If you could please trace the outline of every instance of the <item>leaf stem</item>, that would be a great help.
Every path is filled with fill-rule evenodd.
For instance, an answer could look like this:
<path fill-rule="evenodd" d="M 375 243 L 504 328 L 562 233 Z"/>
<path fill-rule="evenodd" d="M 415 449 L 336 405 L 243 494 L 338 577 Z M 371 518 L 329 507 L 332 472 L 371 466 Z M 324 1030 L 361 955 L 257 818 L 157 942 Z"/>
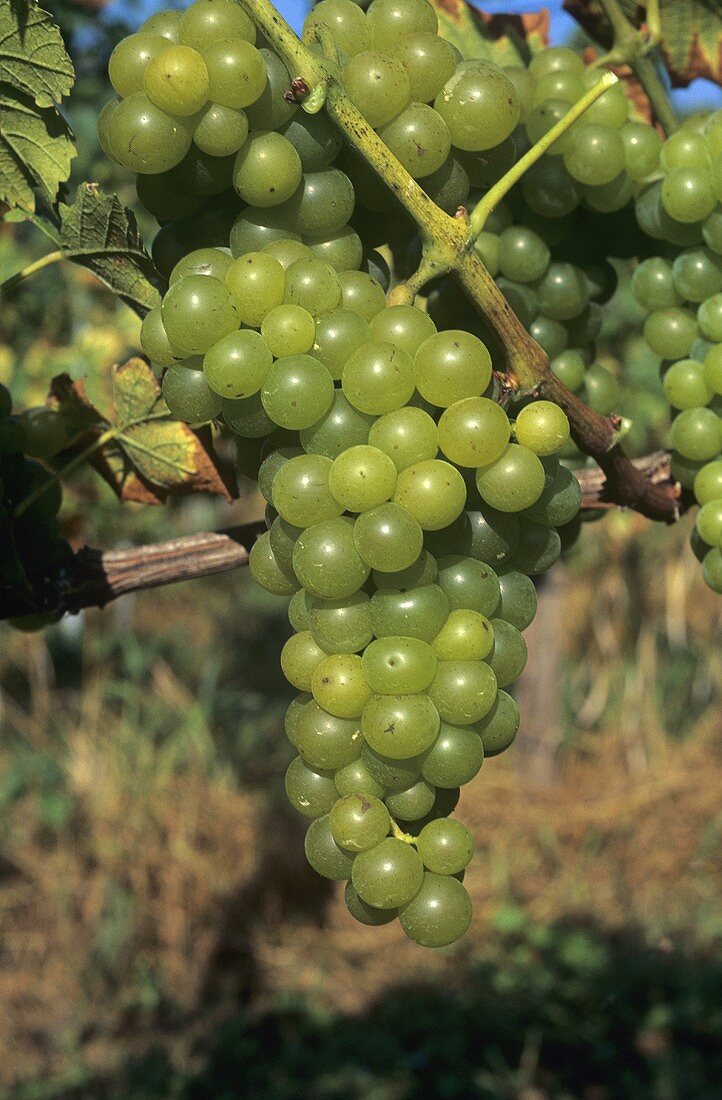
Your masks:
<path fill-rule="evenodd" d="M 599 0 L 612 29 L 614 42 L 610 55 L 610 61 L 625 63 L 630 65 L 650 101 L 656 118 L 668 137 L 678 126 L 678 119 L 669 99 L 656 62 L 650 53 L 661 35 L 658 5 L 655 0 L 650 0 L 648 7 L 650 15 L 650 35 L 643 34 L 628 20 L 617 0 Z"/>
<path fill-rule="evenodd" d="M 94 453 L 117 435 L 119 428 L 109 428 L 94 439 L 92 443 L 69 461 L 66 465 L 55 471 L 51 477 L 23 499 L 14 511 L 14 516 L 18 517 L 22 515 L 53 486 L 58 483 L 61 477 L 66 476 L 80 466 Z"/>
<path fill-rule="evenodd" d="M 477 204 L 470 216 L 471 241 L 475 240 L 482 231 L 489 216 L 495 207 L 528 170 L 548 151 L 550 147 L 572 127 L 578 120 L 604 93 L 609 87 L 618 82 L 618 77 L 612 72 L 605 72 L 596 84 L 580 98 L 558 122 L 540 138 L 484 196 Z"/>
<path fill-rule="evenodd" d="M 30 264 L 0 284 L 0 294 L 5 294 L 23 281 L 44 268 L 63 259 L 65 256 L 64 250 L 58 250 L 47 254 L 39 259 Z"/>

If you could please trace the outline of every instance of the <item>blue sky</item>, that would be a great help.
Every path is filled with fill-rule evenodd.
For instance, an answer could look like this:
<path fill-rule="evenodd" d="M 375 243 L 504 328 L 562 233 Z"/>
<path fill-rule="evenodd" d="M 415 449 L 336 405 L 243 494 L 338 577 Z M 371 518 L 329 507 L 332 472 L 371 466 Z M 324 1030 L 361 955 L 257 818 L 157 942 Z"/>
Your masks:
<path fill-rule="evenodd" d="M 520 14 L 544 6 L 551 10 L 552 44 L 563 43 L 575 29 L 576 23 L 563 9 L 561 0 L 548 0 L 544 5 L 535 0 L 484 0 L 477 5 L 489 14 L 504 13 Z M 111 0 L 104 10 L 103 17 L 116 22 L 127 22 L 133 29 L 150 14 L 163 6 L 184 7 L 186 3 L 160 0 Z M 687 89 L 673 92 L 672 97 L 678 109 L 684 113 L 696 110 L 719 108 L 722 104 L 722 92 L 719 87 L 707 81 L 697 80 Z M 300 30 L 306 12 L 309 6 L 308 0 L 277 0 L 278 8 L 295 29 Z"/>

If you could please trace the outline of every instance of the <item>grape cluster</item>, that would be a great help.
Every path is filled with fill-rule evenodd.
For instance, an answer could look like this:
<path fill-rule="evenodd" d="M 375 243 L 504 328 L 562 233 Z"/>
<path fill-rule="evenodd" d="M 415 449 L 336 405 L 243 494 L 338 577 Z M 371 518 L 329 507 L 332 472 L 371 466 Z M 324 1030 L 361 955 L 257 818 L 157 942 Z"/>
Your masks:
<path fill-rule="evenodd" d="M 531 576 L 548 568 L 561 553 L 560 529 L 579 512 L 578 480 L 557 460 L 570 435 L 565 413 L 548 401 L 517 401 L 512 420 L 500 403 L 489 350 L 480 337 L 455 326 L 439 332 L 428 311 L 387 302 L 388 269 L 351 226 L 356 196 L 337 134 L 323 116 L 300 114 L 287 94 L 291 78 L 272 50 L 255 50 L 246 23 L 224 24 L 233 0 L 196 0 L 185 14 L 156 15 L 116 50 L 110 72 L 122 100 L 100 122 L 110 154 L 139 171 L 138 198 L 167 223 L 159 234 L 170 283 L 161 303 L 142 322 L 142 349 L 163 373 L 163 395 L 173 414 L 193 424 L 219 418 L 244 447 L 255 442 L 268 528 L 251 549 L 250 572 L 266 590 L 290 597 L 289 618 L 295 632 L 282 650 L 282 670 L 299 694 L 287 710 L 286 731 L 298 754 L 285 777 L 289 801 L 311 821 L 305 844 L 310 863 L 323 876 L 346 881 L 347 908 L 362 923 L 379 925 L 398 916 L 409 937 L 431 947 L 458 940 L 471 920 L 471 902 L 460 880 L 472 853 L 472 839 L 462 823 L 450 818 L 461 786 L 477 774 L 485 757 L 505 750 L 516 734 L 520 715 L 508 690 L 527 661 L 523 631 L 533 619 L 537 600 Z M 306 36 L 331 37 L 348 92 L 389 146 L 424 184 L 445 168 L 506 144 L 520 114 L 516 87 L 497 65 L 462 62 L 436 34 L 436 15 L 426 0 L 375 0 L 367 14 L 349 0 L 322 0 L 307 19 Z M 261 58 L 266 80 L 253 85 L 255 100 L 220 104 L 247 122 L 242 144 L 220 156 L 192 130 L 213 108 L 219 84 L 195 79 L 233 42 L 249 64 Z M 153 161 L 130 163 L 139 122 L 118 112 L 136 96 L 150 119 L 149 103 L 190 139 L 181 146 L 157 136 Z M 214 187 L 224 205 L 225 235 L 198 213 L 192 249 L 178 226 Z M 172 97 L 154 70 L 174 73 Z"/>
<path fill-rule="evenodd" d="M 0 586 L 14 596 L 24 593 L 30 606 L 36 606 L 45 593 L 50 599 L 53 593 L 44 591 L 49 582 L 55 578 L 70 550 L 67 544 L 60 538 L 57 516 L 63 498 L 57 481 L 51 483 L 52 475 L 38 459 L 46 460 L 56 454 L 69 440 L 64 418 L 57 410 L 47 407 L 31 408 L 13 416 L 10 393 L 4 386 L 0 386 Z M 36 630 L 58 619 L 54 613 L 34 612 L 10 620 L 11 625 L 22 630 Z M 16 516 L 17 507 L 33 494 L 38 494 L 34 503 Z"/>

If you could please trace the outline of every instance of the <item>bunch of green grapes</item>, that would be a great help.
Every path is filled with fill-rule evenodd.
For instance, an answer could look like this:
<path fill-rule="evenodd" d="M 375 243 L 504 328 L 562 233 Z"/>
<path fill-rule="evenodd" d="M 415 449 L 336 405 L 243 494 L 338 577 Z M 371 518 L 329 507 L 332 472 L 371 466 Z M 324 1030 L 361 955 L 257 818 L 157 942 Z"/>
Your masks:
<path fill-rule="evenodd" d="M 35 606 L 49 584 L 55 580 L 70 549 L 60 537 L 57 516 L 61 503 L 61 489 L 48 470 L 38 459 L 47 460 L 60 451 L 68 442 L 68 434 L 64 419 L 57 410 L 47 407 L 29 409 L 13 416 L 10 392 L 0 384 L 0 588 L 14 596 L 26 592 L 29 606 Z M 37 630 L 58 618 L 54 614 L 32 613 L 10 621 L 11 625 L 22 630 Z M 18 514 L 18 508 L 27 498 L 37 493 L 37 500 Z"/>
<path fill-rule="evenodd" d="M 680 250 L 673 261 L 660 256 L 648 258 L 637 267 L 633 279 L 633 291 L 638 302 L 648 313 L 644 328 L 644 337 L 648 345 L 662 360 L 664 392 L 675 414 L 671 429 L 672 471 L 684 487 L 693 492 L 700 507 L 696 521 L 695 552 L 702 558 L 705 581 L 716 591 L 722 591 L 722 352 L 722 256 L 702 246 Z"/>

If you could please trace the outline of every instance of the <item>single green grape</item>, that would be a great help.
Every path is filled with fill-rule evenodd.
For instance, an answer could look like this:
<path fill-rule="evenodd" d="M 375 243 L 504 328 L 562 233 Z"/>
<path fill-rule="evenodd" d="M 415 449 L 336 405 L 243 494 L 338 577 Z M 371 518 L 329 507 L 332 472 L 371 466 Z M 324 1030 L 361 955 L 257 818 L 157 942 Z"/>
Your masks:
<path fill-rule="evenodd" d="M 293 430 L 307 428 L 318 421 L 329 409 L 333 401 L 334 391 L 333 381 L 323 365 L 310 355 L 287 355 L 276 360 L 268 371 L 261 389 L 261 399 L 268 416 L 280 427 Z"/>
<path fill-rule="evenodd" d="M 445 161 L 450 151 L 451 145 L 449 130 L 444 120 L 432 107 L 420 102 L 412 102 L 392 120 L 379 129 L 379 135 L 392 153 L 414 179 L 421 179 L 435 172 Z"/>
<path fill-rule="evenodd" d="M 351 406 L 341 391 L 334 390 L 333 402 L 327 413 L 307 429 L 303 429 L 300 434 L 301 442 L 306 452 L 320 454 L 334 460 L 353 446 L 360 446 L 366 443 L 373 418 L 360 412 Z"/>
<path fill-rule="evenodd" d="M 448 526 L 463 512 L 466 501 L 466 485 L 459 471 L 449 463 L 436 459 L 431 459 L 408 467 L 399 473 L 393 498 L 396 503 L 402 506 L 416 519 L 423 530 L 438 530 Z"/>
<path fill-rule="evenodd" d="M 417 588 L 399 589 L 383 589 L 375 592 L 371 597 L 370 610 L 372 627 L 375 635 L 379 638 L 397 635 L 412 639 L 416 638 L 430 644 L 442 628 L 449 614 L 449 601 L 442 589 L 434 583 Z"/>
<path fill-rule="evenodd" d="M 411 466 L 435 458 L 438 452 L 438 428 L 431 416 L 423 410 L 412 406 L 407 406 L 388 413 L 378 418 L 370 427 L 368 438 L 370 444 L 382 451 L 392 459 L 399 473 Z"/>
<path fill-rule="evenodd" d="M 385 796 L 386 791 L 384 787 L 372 777 L 362 757 L 360 757 L 341 768 L 336 772 L 335 779 L 336 786 L 340 795 L 359 794 L 371 795 L 381 799 Z"/>
<path fill-rule="evenodd" d="M 334 496 L 348 511 L 360 513 L 375 507 L 389 500 L 393 495 L 397 480 L 397 472 L 392 460 L 379 449 L 367 445 L 351 446 L 336 457 L 329 475 L 329 486 Z"/>
<path fill-rule="evenodd" d="M 532 401 L 521 410 L 515 422 L 514 429 L 518 443 L 539 455 L 544 456 L 558 453 L 569 439 L 570 429 L 568 418 L 562 409 L 551 401 Z"/>
<path fill-rule="evenodd" d="M 704 375 L 707 386 L 711 392 L 718 395 L 722 394 L 722 341 L 709 350 L 705 356 L 704 363 Z"/>
<path fill-rule="evenodd" d="M 442 720 L 455 725 L 469 725 L 479 720 L 491 709 L 497 694 L 497 682 L 494 672 L 488 663 L 478 660 L 443 660 L 438 663 L 435 679 L 427 691 Z"/>
<path fill-rule="evenodd" d="M 416 387 L 421 395 L 433 405 L 444 408 L 469 397 L 475 397 L 483 393 L 491 379 L 492 368 L 490 353 L 480 339 L 472 334 L 454 329 L 432 335 L 421 344 L 416 353 L 414 364 Z"/>
<path fill-rule="evenodd" d="M 207 69 L 209 81 L 208 99 L 227 108 L 239 109 L 247 107 L 256 102 L 265 90 L 267 79 L 266 63 L 263 56 L 250 42 L 237 37 L 232 39 L 221 39 L 203 48 L 203 56 Z"/>
<path fill-rule="evenodd" d="M 383 841 L 390 831 L 390 816 L 388 810 L 381 799 L 362 793 L 354 793 L 340 798 L 332 808 L 330 816 L 330 826 L 332 835 L 336 843 L 343 849 L 354 852 L 362 852 L 375 847 Z"/>
<path fill-rule="evenodd" d="M 69 440 L 69 434 L 65 419 L 60 410 L 46 406 L 38 406 L 25 409 L 19 414 L 17 422 L 22 430 L 23 436 L 23 452 L 29 456 L 44 459 L 51 458 L 64 448 Z"/>
<path fill-rule="evenodd" d="M 536 83 L 550 74 L 564 71 L 568 71 L 580 77 L 584 71 L 584 63 L 581 57 L 571 48 L 562 46 L 563 47 L 549 47 L 534 55 L 531 59 L 528 69 L 530 75 Z"/>
<path fill-rule="evenodd" d="M 300 186 L 284 204 L 282 209 L 284 217 L 292 228 L 306 236 L 316 237 L 329 235 L 342 229 L 353 214 L 355 202 L 355 192 L 352 182 L 344 172 L 333 166 L 313 172 L 304 172 Z"/>
<path fill-rule="evenodd" d="M 191 275 L 209 275 L 224 281 L 227 273 L 233 262 L 231 256 L 225 251 L 219 248 L 199 248 L 188 253 L 175 264 L 169 276 L 169 285 L 173 285 L 181 279 Z"/>
<path fill-rule="evenodd" d="M 428 0 L 374 0 L 368 10 L 367 19 L 370 30 L 374 49 L 386 54 L 395 55 L 397 46 L 406 35 L 416 32 L 437 33 L 438 21 L 436 12 Z"/>
<path fill-rule="evenodd" d="M 423 532 L 417 521 L 404 507 L 389 501 L 358 516 L 354 524 L 354 538 L 357 551 L 363 561 L 372 569 L 390 573 L 397 572 L 410 566 L 418 559 L 423 547 Z"/>
<path fill-rule="evenodd" d="M 492 62 L 479 59 L 460 64 L 435 99 L 434 106 L 449 128 L 452 144 L 459 149 L 470 151 L 483 151 L 498 145 L 510 135 L 519 121 L 521 110 L 519 98 L 515 86 L 503 70 Z"/>
<path fill-rule="evenodd" d="M 365 676 L 371 689 L 381 695 L 413 694 L 425 691 L 434 678 L 437 664 L 437 657 L 432 647 L 420 639 L 388 636 L 373 641 L 366 649 L 362 657 Z"/>
<path fill-rule="evenodd" d="M 679 413 L 672 425 L 670 438 L 673 447 L 685 458 L 697 461 L 707 461 L 714 458 L 719 454 L 721 442 L 719 418 L 713 410 L 708 408 L 689 408 Z"/>
<path fill-rule="evenodd" d="M 653 127 L 639 122 L 629 121 L 621 128 L 620 135 L 624 144 L 624 162 L 626 171 L 633 181 L 640 181 L 646 179 L 657 170 L 663 145 L 661 137 Z"/>
<path fill-rule="evenodd" d="M 484 563 L 491 563 L 495 569 L 504 566 L 515 552 L 520 540 L 520 531 L 519 520 L 516 515 L 499 512 L 487 505 L 481 505 L 478 510 L 465 512 L 469 527 L 468 537 L 463 540 L 463 549 L 470 556 Z"/>
<path fill-rule="evenodd" d="M 312 252 L 315 257 L 329 264 L 339 274 L 352 270 L 357 270 L 363 262 L 363 244 L 359 235 L 349 224 L 334 232 L 327 235 L 315 236 L 307 236 L 307 241 Z"/>
<path fill-rule="evenodd" d="M 353 595 L 364 585 L 370 570 L 358 553 L 354 540 L 353 521 L 347 517 L 337 517 L 319 522 L 305 529 L 296 541 L 293 553 L 293 568 L 299 580 L 311 594 L 328 599 L 342 599 Z"/>
<path fill-rule="evenodd" d="M 385 792 L 405 790 L 418 781 L 421 769 L 422 756 L 400 760 L 385 756 L 376 752 L 368 745 L 364 743 L 361 759 L 368 772 L 378 784 L 384 788 Z"/>
<path fill-rule="evenodd" d="M 233 170 L 233 186 L 243 200 L 256 207 L 276 207 L 285 202 L 296 190 L 302 178 L 301 160 L 292 144 L 280 134 L 270 131 L 254 131 L 248 138 L 237 154 Z"/>
<path fill-rule="evenodd" d="M 246 398 L 258 392 L 263 384 L 272 366 L 272 355 L 263 337 L 258 333 L 246 329 L 229 333 L 210 347 L 203 358 L 203 371 L 209 387 L 223 397 L 238 399 Z"/>
<path fill-rule="evenodd" d="M 343 308 L 358 314 L 370 322 L 386 306 L 386 299 L 383 287 L 368 273 L 360 271 L 348 271 L 341 274 L 339 278 L 342 294 L 342 302 Z"/>
<path fill-rule="evenodd" d="M 474 728 L 482 742 L 485 756 L 492 757 L 499 754 L 507 749 L 515 738 L 519 728 L 520 720 L 519 708 L 514 699 L 505 691 L 499 690 L 495 704 L 487 715 L 479 722 L 475 724 Z"/>
<path fill-rule="evenodd" d="M 339 881 L 350 878 L 353 864 L 353 856 L 339 847 L 332 836 L 330 825 L 330 814 L 325 814 L 312 821 L 305 836 L 304 847 L 306 857 L 311 867 L 319 874 L 328 879 Z"/>
<path fill-rule="evenodd" d="M 702 563 L 703 569 L 703 577 L 707 585 L 714 591 L 718 593 L 722 593 L 722 551 L 717 548 L 712 548 L 705 556 Z"/>
<path fill-rule="evenodd" d="M 138 92 L 121 101 L 115 109 L 109 123 L 108 142 L 114 159 L 123 166 L 139 174 L 155 174 L 164 172 L 178 165 L 190 149 L 192 136 L 191 126 L 186 120 L 172 117 L 161 110 L 142 92 Z"/>
<path fill-rule="evenodd" d="M 574 180 L 582 184 L 595 186 L 609 183 L 623 171 L 625 160 L 625 148 L 621 135 L 610 127 L 599 124 L 589 123 L 568 135 L 566 142 L 566 151 L 563 157 L 565 167 Z"/>
<path fill-rule="evenodd" d="M 360 757 L 362 746 L 360 725 L 357 719 L 340 718 L 326 712 L 311 698 L 305 705 L 298 716 L 295 726 L 294 743 L 299 754 L 310 767 L 335 770 L 349 764 Z"/>
<path fill-rule="evenodd" d="M 392 909 L 407 903 L 419 892 L 424 880 L 423 864 L 415 849 L 403 841 L 390 837 L 374 847 L 360 853 L 356 856 L 352 870 L 352 882 L 360 897 L 370 905 L 380 909 Z"/>
<path fill-rule="evenodd" d="M 244 39 L 251 43 L 255 42 L 256 33 L 254 25 L 243 9 L 233 0 L 195 0 L 181 16 L 179 27 L 179 40 L 201 51 L 216 41 L 239 38 Z"/>
<path fill-rule="evenodd" d="M 281 668 L 287 680 L 300 691 L 310 692 L 313 673 L 318 665 L 328 655 L 316 644 L 309 630 L 292 635 L 282 647 L 280 659 Z"/>
<path fill-rule="evenodd" d="M 163 376 L 162 391 L 164 399 L 171 413 L 179 419 L 191 423 L 203 423 L 215 419 L 221 412 L 222 405 L 221 397 L 210 389 L 202 370 L 193 370 L 179 365 L 170 367 Z"/>
<path fill-rule="evenodd" d="M 273 553 L 268 532 L 266 532 L 257 539 L 252 548 L 249 557 L 249 567 L 251 574 L 256 582 L 267 591 L 280 596 L 289 596 L 299 589 L 298 583 L 291 573 L 284 571 Z"/>
<path fill-rule="evenodd" d="M 589 288 L 584 272 L 573 264 L 554 262 L 549 267 L 546 273 L 537 286 L 539 309 L 545 316 L 558 321 L 568 321 L 578 316 L 589 303 Z"/>
<path fill-rule="evenodd" d="M 483 397 L 471 397 L 455 402 L 444 410 L 438 424 L 438 435 L 440 448 L 450 460 L 460 466 L 469 467 L 479 467 L 495 460 L 503 453 L 509 441 L 511 429 L 506 412 L 495 402 Z"/>
<path fill-rule="evenodd" d="M 209 75 L 203 56 L 196 50 L 187 45 L 179 44 L 167 44 L 167 48 L 150 60 L 144 72 L 143 84 L 144 90 L 149 99 L 156 107 L 170 115 L 187 116 L 193 115 L 203 107 L 209 98 Z"/>
<path fill-rule="evenodd" d="M 285 290 L 285 273 L 280 263 L 267 253 L 257 251 L 248 253 L 238 259 L 232 260 L 225 276 L 225 284 L 235 299 L 241 321 L 244 325 L 259 328 L 266 313 L 283 303 Z"/>
<path fill-rule="evenodd" d="M 543 239 L 531 229 L 523 226 L 510 226 L 499 235 L 499 265 L 501 273 L 507 278 L 523 283 L 532 282 L 543 277 L 549 267 L 550 259 L 550 251 Z"/>
<path fill-rule="evenodd" d="M 664 376 L 663 380 L 664 392 L 671 405 L 677 409 L 692 409 L 698 406 L 706 406 L 712 396 L 712 392 L 707 384 L 703 364 L 691 359 L 683 359 L 671 364 Z"/>
<path fill-rule="evenodd" d="M 528 448 L 511 442 L 502 455 L 492 463 L 477 470 L 476 482 L 479 493 L 485 502 L 502 512 L 517 512 L 529 507 L 540 497 L 545 485 L 544 469 L 537 455 Z"/>
<path fill-rule="evenodd" d="M 296 526 L 307 527 L 341 515 L 343 508 L 331 494 L 328 484 L 328 479 L 332 463 L 330 459 L 320 455 L 308 454 L 291 458 L 277 473 L 273 483 L 273 505 L 282 517 Z"/>
<path fill-rule="evenodd" d="M 382 126 L 398 114 L 409 103 L 411 96 L 411 83 L 408 73 L 401 60 L 376 51 L 364 50 L 351 57 L 342 68 L 342 81 L 347 93 L 367 122 L 374 128 Z"/>
<path fill-rule="evenodd" d="M 426 869 L 437 875 L 454 875 L 465 869 L 473 856 L 474 844 L 470 831 L 460 821 L 446 818 L 434 820 L 427 823 L 421 831 L 417 839 L 417 849 Z"/>
<path fill-rule="evenodd" d="M 228 107 L 222 107 L 217 103 L 209 103 L 198 116 L 193 134 L 193 139 L 199 150 L 211 156 L 226 157 L 238 152 L 241 146 L 248 137 L 248 119 L 243 111 L 235 111 Z"/>
<path fill-rule="evenodd" d="M 720 548 L 722 544 L 722 500 L 714 500 L 708 502 L 701 507 L 696 518 L 696 530 L 702 540 L 710 546 Z"/>
<path fill-rule="evenodd" d="M 412 900 L 400 907 L 399 920 L 406 935 L 417 944 L 427 947 L 444 947 L 460 939 L 469 928 L 472 918 L 472 902 L 463 884 L 453 877 L 426 872 L 423 878 L 423 884 Z"/>
<path fill-rule="evenodd" d="M 282 517 L 276 516 L 268 529 L 268 533 L 271 547 L 276 558 L 283 571 L 293 576 L 293 551 L 297 540 L 303 529 L 287 523 Z M 308 623 L 300 629 L 305 630 L 309 629 Z"/>
<path fill-rule="evenodd" d="M 495 674 L 499 688 L 505 688 L 520 676 L 525 666 L 527 658 L 527 647 L 521 632 L 511 624 L 501 619 L 493 619 L 492 624 L 494 631 L 494 642 L 492 650 L 487 659 L 488 664 Z"/>
<path fill-rule="evenodd" d="M 485 616 L 469 609 L 456 609 L 451 611 L 446 622 L 432 643 L 434 652 L 439 660 L 444 662 L 469 661 L 481 661 L 490 653 L 493 646 L 493 629 L 490 622 Z"/>
<path fill-rule="evenodd" d="M 170 341 L 187 355 L 202 355 L 224 336 L 239 328 L 240 320 L 238 308 L 234 298 L 221 280 L 213 276 L 189 275 L 171 286 L 163 299 L 161 307 L 163 323 Z"/>
<path fill-rule="evenodd" d="M 635 298 L 644 309 L 650 312 L 656 310 L 680 306 L 682 299 L 674 284 L 672 272 L 672 265 L 662 257 L 652 257 L 642 261 L 635 270 L 632 279 L 632 290 Z"/>
<path fill-rule="evenodd" d="M 301 355 L 309 351 L 313 344 L 315 336 L 315 323 L 310 313 L 302 307 L 290 304 L 282 304 L 274 307 L 264 313 L 261 323 L 261 334 L 272 354 L 277 357 Z"/>
<path fill-rule="evenodd" d="M 310 248 L 298 239 L 289 238 L 276 239 L 267 243 L 262 250 L 277 260 L 285 271 L 295 262 L 302 259 L 312 259 L 312 254 Z"/>
<path fill-rule="evenodd" d="M 438 583 L 447 598 L 450 609 L 470 609 L 489 618 L 494 614 L 499 602 L 500 594 L 499 582 L 496 574 L 490 566 L 473 558 L 452 554 L 438 559 Z"/>
<path fill-rule="evenodd" d="M 708 217 L 714 210 L 717 202 L 710 180 L 709 170 L 703 167 L 679 167 L 669 170 L 662 181 L 661 200 L 665 211 L 673 219 L 684 224 L 694 223 Z"/>
<path fill-rule="evenodd" d="M 362 709 L 361 728 L 365 743 L 376 752 L 397 760 L 402 760 L 417 756 L 433 745 L 439 731 L 439 713 L 427 693 L 408 694 L 373 694 Z"/>
<path fill-rule="evenodd" d="M 427 314 L 413 305 L 396 305 L 384 309 L 375 315 L 371 322 L 371 333 L 375 340 L 391 343 L 413 356 L 424 341 L 436 332 L 435 324 Z"/>
<path fill-rule="evenodd" d="M 521 631 L 525 630 L 531 623 L 536 613 L 537 605 L 537 596 L 534 584 L 526 574 L 516 571 L 510 571 L 499 576 L 500 596 L 500 601 L 495 614 L 514 626 Z"/>
<path fill-rule="evenodd" d="M 251 130 L 279 131 L 293 116 L 297 110 L 297 104 L 293 98 L 285 94 L 290 90 L 292 81 L 287 68 L 275 52 L 265 47 L 258 50 L 264 58 L 267 74 L 267 83 L 261 95 L 247 110 Z"/>
<path fill-rule="evenodd" d="M 416 30 L 398 39 L 394 46 L 394 55 L 402 62 L 409 76 L 411 100 L 420 103 L 428 103 L 433 100 L 453 74 L 456 66 L 456 61 L 452 45 L 433 32 Z"/>
<path fill-rule="evenodd" d="M 299 305 L 306 309 L 314 318 L 318 318 L 336 308 L 341 300 L 341 288 L 338 275 L 330 265 L 314 258 L 310 260 L 299 260 L 291 264 L 286 271 L 285 303 Z"/>
<path fill-rule="evenodd" d="M 672 307 L 665 309 L 659 309 L 650 314 L 644 325 L 644 339 L 655 353 L 665 358 L 677 360 L 687 356 L 697 335 L 696 317 L 690 311 L 679 307 Z"/>
<path fill-rule="evenodd" d="M 181 12 L 173 10 L 161 10 L 150 16 L 142 23 L 139 29 L 141 33 L 146 34 L 157 35 L 171 42 L 179 42 Z"/>
<path fill-rule="evenodd" d="M 223 398 L 222 405 L 222 413 L 225 424 L 236 434 L 247 439 L 259 439 L 272 433 L 277 427 L 267 414 L 261 401 L 260 392 L 249 397 L 241 399 Z"/>
<path fill-rule="evenodd" d="M 430 750 L 424 756 L 421 768 L 421 773 L 427 782 L 444 789 L 452 789 L 468 783 L 478 774 L 484 759 L 484 748 L 480 737 L 472 728 L 454 725 L 442 721 L 437 738 Z"/>
<path fill-rule="evenodd" d="M 160 307 L 156 306 L 147 313 L 142 323 L 140 333 L 141 346 L 144 352 L 153 363 L 159 366 L 171 366 L 184 356 L 182 352 L 171 345 L 164 327 Z"/>
<path fill-rule="evenodd" d="M 697 321 L 700 332 L 705 339 L 712 341 L 719 347 L 722 342 L 722 293 L 717 293 L 701 303 L 697 312 Z"/>
<path fill-rule="evenodd" d="M 353 407 L 366 414 L 381 415 L 403 407 L 414 393 L 414 364 L 409 354 L 391 343 L 379 341 L 371 341 L 361 347 L 350 356 L 343 369 L 342 380 L 343 393 Z"/>
<path fill-rule="evenodd" d="M 343 368 L 353 353 L 357 351 L 371 341 L 371 330 L 368 322 L 357 313 L 341 308 L 335 308 L 318 318 L 316 325 L 315 339 L 313 353 L 327 368 L 333 379 L 338 380 L 342 378 Z"/>
<path fill-rule="evenodd" d="M 325 27 L 342 60 L 348 58 L 371 46 L 371 30 L 363 10 L 351 0 L 320 0 L 307 15 L 304 24 L 304 33 L 308 34 L 320 26 Z"/>
<path fill-rule="evenodd" d="M 169 47 L 168 39 L 151 32 L 141 32 L 124 37 L 114 48 L 108 62 L 108 76 L 115 92 L 122 100 L 144 90 L 144 76 L 150 62 Z"/>
<path fill-rule="evenodd" d="M 331 122 L 323 110 L 315 114 L 298 112 L 281 127 L 280 131 L 294 146 L 301 160 L 304 172 L 313 172 L 328 167 L 336 158 L 341 150 L 343 142 L 340 132 Z"/>
<path fill-rule="evenodd" d="M 722 460 L 717 460 L 704 464 L 694 477 L 693 486 L 695 498 L 699 504 L 703 505 L 712 500 L 722 499 Z"/>
<path fill-rule="evenodd" d="M 315 671 L 312 683 L 312 693 L 318 705 L 331 714 L 341 718 L 356 718 L 360 716 L 372 694 L 364 676 L 361 657 L 355 654 L 333 654 L 323 660 Z"/>
<path fill-rule="evenodd" d="M 316 642 L 328 653 L 353 653 L 360 652 L 372 641 L 373 633 L 371 616 L 370 599 L 366 592 L 358 591 L 346 597 L 334 599 L 326 599 L 309 594 L 306 598 L 306 620 Z"/>
<path fill-rule="evenodd" d="M 328 813 L 337 800 L 337 795 L 332 772 L 309 767 L 300 757 L 296 757 L 288 767 L 285 778 L 285 788 L 287 797 L 291 805 L 304 816 L 310 818 L 318 818 Z"/>
<path fill-rule="evenodd" d="M 405 822 L 415 822 L 427 816 L 434 806 L 436 789 L 421 778 L 412 786 L 403 791 L 390 792 L 386 797 L 385 801 L 388 809 L 395 819 Z"/>

